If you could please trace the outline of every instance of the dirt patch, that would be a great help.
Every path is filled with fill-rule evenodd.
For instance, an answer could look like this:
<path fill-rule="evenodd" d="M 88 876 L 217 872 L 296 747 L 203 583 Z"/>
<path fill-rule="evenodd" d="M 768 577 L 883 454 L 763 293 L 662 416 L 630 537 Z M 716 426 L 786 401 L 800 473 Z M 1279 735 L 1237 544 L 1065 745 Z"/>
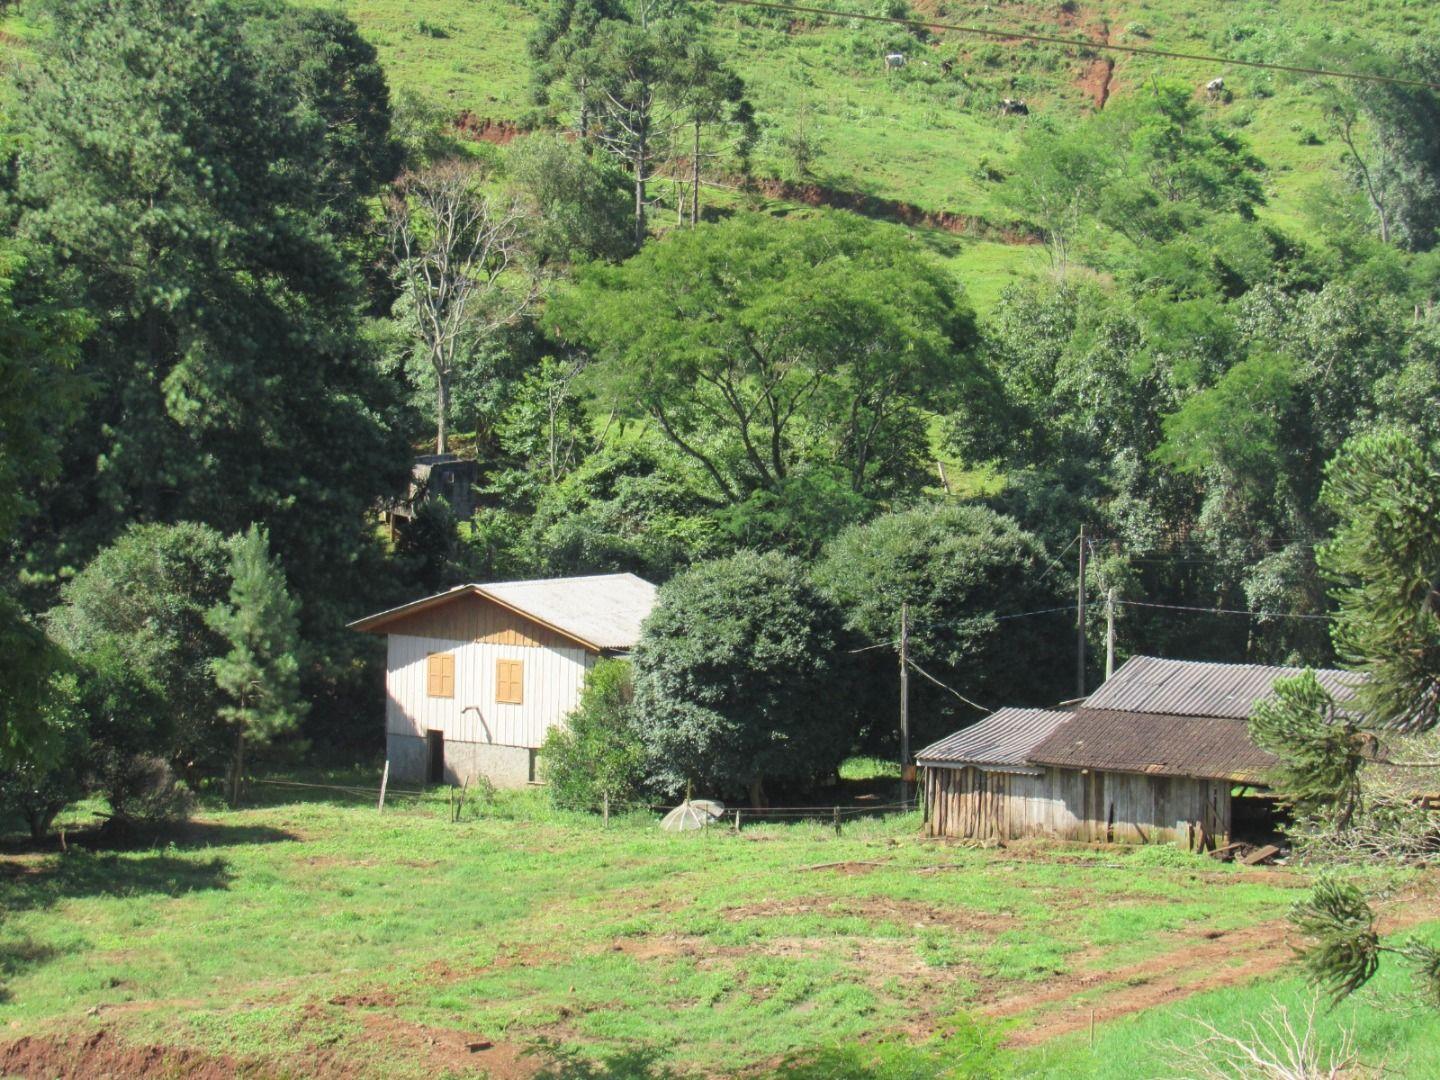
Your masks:
<path fill-rule="evenodd" d="M 254 1074 L 246 1071 L 233 1058 L 210 1056 L 193 1050 L 152 1045 L 129 1045 L 118 1040 L 105 1029 L 86 1036 L 78 1034 L 71 1039 L 27 1037 L 0 1046 L 0 1075 L 51 1080 L 102 1080 L 106 1078 L 185 1077 L 189 1080 L 225 1080 Z"/>
<path fill-rule="evenodd" d="M 1108 100 L 1115 63 L 1112 57 L 1105 55 L 1093 58 L 1088 64 L 1078 84 L 1090 100 L 1096 111 L 1103 110 Z"/>
<path fill-rule="evenodd" d="M 482 1035 L 412 1023 L 384 1014 L 372 1014 L 365 1017 L 365 1032 L 367 1039 L 372 1039 L 388 1048 L 424 1060 L 431 1075 L 482 1073 L 494 1080 L 517 1080 L 534 1076 L 544 1066 L 544 1061 L 524 1045 L 490 1040 Z"/>
<path fill-rule="evenodd" d="M 870 922 L 886 922 L 913 929 L 942 927 L 958 931 L 988 933 L 1003 930 L 1011 924 L 1011 920 L 1002 915 L 959 909 L 945 909 L 919 902 L 883 897 L 847 897 L 804 896 L 783 900 L 769 901 L 727 909 L 723 915 L 732 922 L 789 915 L 819 915 L 862 918 Z"/>
<path fill-rule="evenodd" d="M 908 202 L 855 192 L 837 190 L 815 183 L 796 183 L 776 178 L 754 180 L 755 189 L 763 196 L 810 206 L 849 210 L 867 217 L 893 221 L 913 227 L 931 228 L 946 232 L 1019 245 L 1037 244 L 1042 240 L 1037 233 L 1018 223 L 998 225 L 980 216 L 947 211 L 928 210 Z"/>
<path fill-rule="evenodd" d="M 390 990 L 371 990 L 350 994 L 341 994 L 328 999 L 331 1005 L 349 1008 L 394 1008 L 400 1003 L 399 995 Z"/>
<path fill-rule="evenodd" d="M 478 117 L 468 110 L 458 113 L 454 121 L 454 128 L 459 136 L 470 141 L 485 142 L 497 145 L 506 145 L 517 137 L 526 133 L 526 129 L 510 121 Z"/>

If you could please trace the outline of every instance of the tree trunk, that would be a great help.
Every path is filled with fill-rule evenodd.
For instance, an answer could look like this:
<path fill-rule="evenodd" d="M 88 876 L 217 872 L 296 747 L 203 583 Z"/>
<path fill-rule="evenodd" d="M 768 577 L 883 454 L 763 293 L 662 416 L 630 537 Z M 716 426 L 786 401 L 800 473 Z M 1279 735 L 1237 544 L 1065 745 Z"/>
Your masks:
<path fill-rule="evenodd" d="M 690 223 L 693 228 L 698 224 L 699 218 L 700 162 L 701 140 L 701 126 L 698 120 L 695 124 L 692 159 L 692 184 Z"/>
<path fill-rule="evenodd" d="M 749 783 L 749 796 L 752 808 L 757 809 L 764 809 L 767 805 L 766 799 L 763 788 L 763 778 L 757 776 Z"/>
<path fill-rule="evenodd" d="M 644 172 L 645 162 L 645 155 L 643 149 L 637 149 L 634 168 L 634 237 L 637 248 L 643 245 L 646 230 L 645 225 L 645 192 L 646 188 Z"/>
<path fill-rule="evenodd" d="M 239 807 L 244 760 L 244 730 L 242 726 L 237 732 L 235 751 L 232 767 L 232 778 L 230 800 L 231 808 Z"/>
<path fill-rule="evenodd" d="M 449 378 L 448 374 L 443 374 L 437 371 L 437 428 L 436 453 L 442 455 L 448 453 L 448 408 L 450 396 Z"/>

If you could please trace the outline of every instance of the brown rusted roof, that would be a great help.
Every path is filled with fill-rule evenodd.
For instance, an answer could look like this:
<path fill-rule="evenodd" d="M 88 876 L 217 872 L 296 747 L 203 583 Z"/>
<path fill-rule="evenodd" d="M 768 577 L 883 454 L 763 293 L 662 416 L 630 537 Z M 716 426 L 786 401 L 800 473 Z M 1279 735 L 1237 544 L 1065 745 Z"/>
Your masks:
<path fill-rule="evenodd" d="M 1256 702 L 1272 696 L 1275 680 L 1299 675 L 1303 669 L 1265 665 L 1198 662 L 1134 656 L 1086 699 L 1087 708 L 1186 716 L 1248 718 Z M 1315 669 L 1318 682 L 1340 702 L 1349 700 L 1365 677 L 1361 674 L 1331 669 Z"/>
<path fill-rule="evenodd" d="M 1030 751 L 1073 714 L 1064 711 L 1004 707 L 978 722 L 928 746 L 916 755 L 916 762 L 922 766 L 981 765 L 998 767 L 1009 766 L 1024 769 Z"/>
<path fill-rule="evenodd" d="M 1085 707 L 1077 711 L 1030 752 L 1028 761 L 1040 765 L 1259 783 L 1279 759 L 1251 743 L 1245 720 L 1217 717 L 1182 716 Z"/>

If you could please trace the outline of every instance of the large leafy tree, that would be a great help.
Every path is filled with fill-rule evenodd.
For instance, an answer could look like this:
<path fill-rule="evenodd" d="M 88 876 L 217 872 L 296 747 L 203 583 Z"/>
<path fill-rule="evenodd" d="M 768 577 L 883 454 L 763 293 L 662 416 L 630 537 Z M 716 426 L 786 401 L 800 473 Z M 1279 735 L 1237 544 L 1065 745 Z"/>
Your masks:
<path fill-rule="evenodd" d="M 553 300 L 546 317 L 551 330 L 586 347 L 596 357 L 589 376 L 602 405 L 652 419 L 670 442 L 704 471 L 720 500 L 737 504 L 754 490 L 778 490 L 791 475 L 815 466 L 836 470 L 855 492 L 874 494 L 912 483 L 925 458 L 925 408 L 939 406 L 963 391 L 973 368 L 966 355 L 974 336 L 973 316 L 949 275 L 899 236 L 843 216 L 798 221 L 743 214 L 727 221 L 671 234 L 620 266 L 592 266 L 582 272 L 577 287 Z"/>
<path fill-rule="evenodd" d="M 1041 542 L 1010 519 L 979 506 L 925 504 L 848 528 L 827 545 L 814 571 L 817 586 L 844 612 L 847 626 L 866 646 L 880 646 L 851 659 L 865 671 L 865 714 L 886 717 L 871 733 L 875 748 L 888 748 L 894 740 L 898 674 L 894 644 L 898 640 L 902 603 L 908 607 L 910 659 L 970 701 L 991 709 L 1010 704 L 1049 703 L 1064 695 L 1069 669 L 1057 670 L 1049 679 L 1038 674 L 1032 658 L 1062 649 L 1073 621 L 1053 615 L 1012 621 L 1003 617 L 1057 606 L 1066 583 L 1046 573 L 1049 561 Z M 983 712 L 917 674 L 911 681 L 917 739 L 924 741 L 983 716 Z"/>
<path fill-rule="evenodd" d="M 854 747 L 855 715 L 843 705 L 847 698 L 835 660 L 842 634 L 838 611 L 810 586 L 801 562 L 781 555 L 743 552 L 729 558 L 697 565 L 664 585 L 634 654 L 636 718 L 658 785 L 673 792 L 691 786 L 697 792 L 721 795 L 748 790 L 754 805 L 764 804 L 766 782 L 802 786 L 831 774 Z"/>
<path fill-rule="evenodd" d="M 60 481 L 43 491 L 27 540 L 35 571 L 52 572 L 84 562 L 129 521 L 201 520 L 226 533 L 266 520 L 315 627 L 338 627 L 338 609 L 352 609 L 367 544 L 364 516 L 378 495 L 401 488 L 408 454 L 387 418 L 389 394 L 364 354 L 355 319 L 360 287 L 335 236 L 352 212 L 337 204 L 371 191 L 387 151 L 373 62 L 339 19 L 317 19 L 207 0 L 91 0 L 49 8 L 52 25 L 18 95 L 17 120 L 27 131 L 16 182 L 21 232 L 55 248 L 60 279 L 97 323 L 78 365 L 95 390 L 89 422 L 67 442 Z"/>
<path fill-rule="evenodd" d="M 57 642 L 82 664 L 92 739 L 123 754 L 152 753 L 186 767 L 208 764 L 221 753 L 218 711 L 223 701 L 212 674 L 212 665 L 225 651 L 225 638 L 211 627 L 207 614 L 226 597 L 230 554 L 226 540 L 214 530 L 196 523 L 132 525 L 62 588 L 62 604 L 49 614 L 49 626 Z"/>

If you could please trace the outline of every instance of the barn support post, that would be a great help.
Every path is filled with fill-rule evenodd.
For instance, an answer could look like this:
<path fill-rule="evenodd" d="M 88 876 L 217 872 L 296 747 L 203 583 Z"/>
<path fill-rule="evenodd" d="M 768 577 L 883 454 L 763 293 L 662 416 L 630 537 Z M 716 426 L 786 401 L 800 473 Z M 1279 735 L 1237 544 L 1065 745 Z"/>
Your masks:
<path fill-rule="evenodd" d="M 1077 591 L 1077 612 L 1076 697 L 1081 698 L 1085 697 L 1085 683 L 1086 643 L 1085 637 L 1086 619 L 1085 603 L 1086 599 L 1085 580 L 1087 554 L 1085 528 L 1083 524 L 1079 528 Z"/>
<path fill-rule="evenodd" d="M 909 636 L 908 603 L 902 602 L 900 612 L 899 650 L 900 703 L 899 722 L 900 732 L 901 802 L 909 802 L 911 791 L 909 779 L 910 759 L 909 717 L 908 642 Z"/>

